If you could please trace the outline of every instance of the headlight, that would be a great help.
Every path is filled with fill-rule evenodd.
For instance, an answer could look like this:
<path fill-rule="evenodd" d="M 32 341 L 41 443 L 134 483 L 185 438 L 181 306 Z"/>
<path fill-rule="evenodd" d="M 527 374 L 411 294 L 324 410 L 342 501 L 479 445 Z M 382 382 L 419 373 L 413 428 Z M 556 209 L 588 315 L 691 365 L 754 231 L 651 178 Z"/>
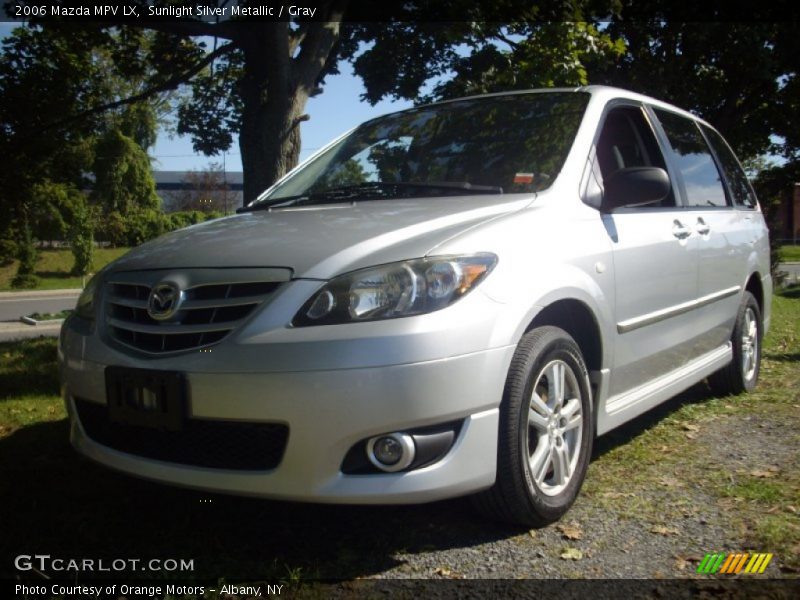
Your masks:
<path fill-rule="evenodd" d="M 449 306 L 474 288 L 493 268 L 497 262 L 497 256 L 486 253 L 472 256 L 457 256 L 435 257 L 405 261 L 357 271 L 340 276 L 330 281 L 307 301 L 291 322 L 295 326 L 325 325 L 389 319 L 429 313 Z"/>
<path fill-rule="evenodd" d="M 96 273 L 88 282 L 78 299 L 75 310 L 75 314 L 80 317 L 87 320 L 95 321 L 95 307 L 94 300 L 100 280 L 100 273 Z"/>

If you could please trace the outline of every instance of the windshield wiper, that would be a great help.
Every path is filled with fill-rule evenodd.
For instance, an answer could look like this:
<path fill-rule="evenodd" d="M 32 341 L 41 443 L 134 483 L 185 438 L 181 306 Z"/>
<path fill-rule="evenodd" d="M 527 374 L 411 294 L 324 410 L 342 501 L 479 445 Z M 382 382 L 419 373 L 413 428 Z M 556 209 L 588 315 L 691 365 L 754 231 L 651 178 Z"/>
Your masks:
<path fill-rule="evenodd" d="M 336 203 L 343 201 L 356 200 L 376 200 L 408 197 L 408 190 L 445 190 L 449 192 L 464 191 L 476 194 L 503 194 L 503 188 L 498 186 L 475 185 L 467 182 L 366 182 L 358 184 L 327 189 L 322 191 L 278 198 L 272 204 L 265 201 L 249 206 L 238 209 L 238 213 L 294 206 Z"/>

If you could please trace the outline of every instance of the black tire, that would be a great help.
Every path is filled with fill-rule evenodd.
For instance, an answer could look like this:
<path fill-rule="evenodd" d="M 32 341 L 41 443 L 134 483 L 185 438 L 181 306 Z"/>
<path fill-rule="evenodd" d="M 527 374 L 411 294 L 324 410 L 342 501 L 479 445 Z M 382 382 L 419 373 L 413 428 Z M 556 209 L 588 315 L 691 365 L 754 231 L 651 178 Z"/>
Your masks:
<path fill-rule="evenodd" d="M 545 325 L 528 333 L 520 341 L 510 366 L 500 410 L 496 482 L 493 487 L 472 497 L 476 508 L 490 518 L 530 526 L 540 527 L 558 520 L 572 505 L 584 480 L 590 457 L 594 431 L 591 394 L 586 367 L 579 348 L 573 339 L 562 329 Z M 562 406 L 547 413 L 545 408 L 558 405 L 558 395 L 550 383 L 559 380 L 563 368 Z M 534 401 L 534 384 L 539 392 L 536 397 L 547 405 Z M 559 477 L 560 472 L 569 473 L 568 477 Z M 580 426 L 574 424 L 578 417 L 582 420 Z M 581 414 L 575 415 L 578 406 Z M 531 472 L 538 466 L 538 473 Z M 551 450 L 541 450 L 545 446 Z"/>
<path fill-rule="evenodd" d="M 708 379 L 709 385 L 716 396 L 733 395 L 752 391 L 756 386 L 759 374 L 763 331 L 763 325 L 760 309 L 756 300 L 750 292 L 745 291 L 740 304 L 731 338 L 733 353 L 733 359 L 727 366 L 713 374 Z M 747 347 L 754 345 L 752 352 L 753 368 L 747 369 L 745 358 L 750 351 Z M 754 336 L 752 331 L 750 323 L 754 324 L 755 330 Z M 753 344 L 747 342 L 751 337 Z"/>

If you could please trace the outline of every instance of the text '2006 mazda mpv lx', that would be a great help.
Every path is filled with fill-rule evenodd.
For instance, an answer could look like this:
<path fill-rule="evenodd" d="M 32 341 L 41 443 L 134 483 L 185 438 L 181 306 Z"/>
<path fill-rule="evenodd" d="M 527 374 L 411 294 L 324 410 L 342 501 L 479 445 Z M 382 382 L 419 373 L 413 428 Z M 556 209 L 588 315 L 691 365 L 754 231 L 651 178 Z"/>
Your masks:
<path fill-rule="evenodd" d="M 196 488 L 281 499 L 345 503 L 415 503 L 474 493 L 477 505 L 498 518 L 538 525 L 559 518 L 573 502 L 586 472 L 593 439 L 707 377 L 717 392 L 750 391 L 758 379 L 761 339 L 769 324 L 771 291 L 767 229 L 755 197 L 737 159 L 718 132 L 689 113 L 655 100 L 612 88 L 590 87 L 480 96 L 419 107 L 369 121 L 327 146 L 237 214 L 175 232 L 138 247 L 94 276 L 63 328 L 59 346 L 63 392 L 70 416 L 72 445 L 91 459 L 133 475 Z"/>

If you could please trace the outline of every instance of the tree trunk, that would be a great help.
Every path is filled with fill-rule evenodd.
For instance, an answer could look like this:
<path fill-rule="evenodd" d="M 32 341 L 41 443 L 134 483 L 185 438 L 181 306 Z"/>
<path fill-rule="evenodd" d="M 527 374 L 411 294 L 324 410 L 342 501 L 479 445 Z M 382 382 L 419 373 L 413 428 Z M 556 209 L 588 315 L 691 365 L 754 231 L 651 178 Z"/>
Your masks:
<path fill-rule="evenodd" d="M 244 205 L 252 201 L 297 164 L 301 146 L 299 124 L 298 120 L 304 109 L 305 99 L 298 98 L 276 110 L 267 102 L 244 108 L 239 142 L 244 175 Z"/>
<path fill-rule="evenodd" d="M 244 204 L 252 201 L 297 164 L 300 151 L 300 122 L 306 119 L 304 112 L 307 101 L 330 57 L 331 51 L 339 36 L 339 23 L 345 2 L 339 1 L 330 6 L 329 22 L 313 23 L 302 27 L 302 42 L 297 53 L 298 31 L 290 32 L 288 23 L 259 23 L 248 28 L 247 33 L 239 38 L 244 54 L 244 74 L 240 82 L 240 91 L 243 105 L 240 135 L 240 147 L 244 176 Z"/>
<path fill-rule="evenodd" d="M 241 82 L 241 91 L 243 106 L 240 136 L 240 147 L 244 176 L 244 204 L 249 203 L 297 164 L 300 150 L 299 119 L 309 95 L 295 83 L 289 50 L 288 24 L 284 23 L 266 23 L 251 32 L 251 36 L 244 42 L 245 72 Z"/>

